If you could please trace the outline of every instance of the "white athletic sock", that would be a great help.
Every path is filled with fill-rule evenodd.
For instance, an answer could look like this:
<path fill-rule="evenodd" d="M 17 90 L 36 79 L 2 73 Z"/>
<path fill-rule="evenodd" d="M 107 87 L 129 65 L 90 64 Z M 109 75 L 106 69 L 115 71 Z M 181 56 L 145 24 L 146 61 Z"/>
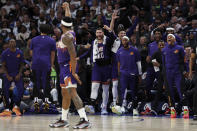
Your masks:
<path fill-rule="evenodd" d="M 84 108 L 79 109 L 77 110 L 80 117 L 80 118 L 84 118 L 87 122 L 88 120 L 88 119 Z"/>
<path fill-rule="evenodd" d="M 68 119 L 68 113 L 69 109 L 66 109 L 66 110 L 62 108 L 62 120 L 67 121 Z"/>
<path fill-rule="evenodd" d="M 127 91 L 128 92 L 126 88 L 124 95 L 124 99 L 126 99 L 127 95 Z"/>
<path fill-rule="evenodd" d="M 122 105 L 122 107 L 126 107 L 127 103 L 127 101 L 128 100 L 124 99 Z"/>
<path fill-rule="evenodd" d="M 92 83 L 91 92 L 91 97 L 89 98 L 94 99 L 96 100 L 98 95 L 98 91 L 100 84 L 101 83 Z"/>
<path fill-rule="evenodd" d="M 34 97 L 34 102 L 38 102 L 38 97 Z"/>
<path fill-rule="evenodd" d="M 45 98 L 45 102 L 49 103 L 49 98 Z"/>
<path fill-rule="evenodd" d="M 127 104 L 127 100 L 126 99 L 128 90 L 127 92 L 127 89 L 126 89 L 124 94 L 124 98 L 122 102 L 122 106 L 124 106 L 124 108 Z"/>
<path fill-rule="evenodd" d="M 113 85 L 112 90 L 113 98 L 113 102 L 117 102 L 118 92 L 117 88 L 118 86 L 118 80 L 116 80 L 112 82 Z"/>
<path fill-rule="evenodd" d="M 109 85 L 102 85 L 103 93 L 102 94 L 103 102 L 102 103 L 103 107 L 107 107 L 108 100 L 109 96 Z"/>
<path fill-rule="evenodd" d="M 58 101 L 58 92 L 56 88 L 53 88 L 50 93 L 52 97 L 53 101 L 54 102 Z"/>

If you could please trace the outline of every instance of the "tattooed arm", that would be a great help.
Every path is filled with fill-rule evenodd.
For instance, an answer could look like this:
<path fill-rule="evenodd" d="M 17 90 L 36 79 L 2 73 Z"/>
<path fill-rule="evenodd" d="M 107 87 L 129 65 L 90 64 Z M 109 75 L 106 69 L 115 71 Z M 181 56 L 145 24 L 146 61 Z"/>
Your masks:
<path fill-rule="evenodd" d="M 70 56 L 70 59 L 72 74 L 78 82 L 80 85 L 81 83 L 81 82 L 77 74 L 76 73 L 76 64 L 77 66 L 76 53 L 75 48 L 73 42 L 73 36 L 69 33 L 65 34 L 62 40 L 64 45 L 65 44 L 66 45 Z"/>

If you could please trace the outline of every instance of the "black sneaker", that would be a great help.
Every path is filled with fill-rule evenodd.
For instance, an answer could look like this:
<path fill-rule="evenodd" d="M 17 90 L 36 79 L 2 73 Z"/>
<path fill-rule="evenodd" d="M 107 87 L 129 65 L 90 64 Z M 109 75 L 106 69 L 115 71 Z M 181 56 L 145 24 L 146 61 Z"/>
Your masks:
<path fill-rule="evenodd" d="M 38 102 L 34 102 L 34 111 L 37 113 L 41 112 L 40 111 L 40 107 Z"/>
<path fill-rule="evenodd" d="M 193 121 L 194 119 L 196 122 L 197 118 L 197 115 L 194 115 L 193 117 Z"/>
<path fill-rule="evenodd" d="M 91 127 L 91 126 L 90 122 L 85 120 L 85 118 L 80 118 L 80 120 L 78 124 L 72 127 L 75 129 L 86 129 Z"/>
<path fill-rule="evenodd" d="M 65 127 L 69 127 L 69 123 L 67 121 L 63 120 L 61 118 L 55 122 L 50 124 L 49 126 L 52 128 L 56 128 Z"/>

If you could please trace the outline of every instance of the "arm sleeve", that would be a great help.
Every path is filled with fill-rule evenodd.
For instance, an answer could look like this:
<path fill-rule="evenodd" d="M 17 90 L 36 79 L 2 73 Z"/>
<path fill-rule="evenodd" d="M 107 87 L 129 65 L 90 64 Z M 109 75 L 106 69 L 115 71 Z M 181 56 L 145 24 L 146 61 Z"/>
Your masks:
<path fill-rule="evenodd" d="M 129 29 L 126 33 L 126 34 L 130 39 L 130 37 L 133 33 L 138 23 L 139 19 L 138 17 L 137 17 L 134 22 L 134 24 L 130 27 L 129 28 Z"/>
<path fill-rule="evenodd" d="M 111 46 L 112 45 L 117 37 L 114 33 L 115 32 L 108 32 L 107 35 L 109 37 L 108 42 Z"/>
<path fill-rule="evenodd" d="M 84 53 L 80 56 L 79 55 L 79 59 L 83 59 L 88 57 L 88 55 L 89 57 L 92 50 L 93 46 L 92 44 L 91 47 Z"/>
<path fill-rule="evenodd" d="M 102 16 L 102 20 L 104 25 L 110 26 L 109 22 L 107 21 L 105 16 Z"/>

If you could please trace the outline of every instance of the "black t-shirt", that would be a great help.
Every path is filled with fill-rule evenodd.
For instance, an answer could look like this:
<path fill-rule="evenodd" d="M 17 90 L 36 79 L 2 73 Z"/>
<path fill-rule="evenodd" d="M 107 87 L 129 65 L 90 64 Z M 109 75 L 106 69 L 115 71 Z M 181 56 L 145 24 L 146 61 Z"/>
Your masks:
<path fill-rule="evenodd" d="M 144 46 L 141 45 L 139 46 L 138 47 L 138 51 L 140 52 L 141 60 L 142 68 L 142 72 L 145 72 L 147 68 L 147 65 L 146 58 L 148 55 L 148 49 L 146 45 L 142 45 Z"/>
<path fill-rule="evenodd" d="M 162 52 L 159 50 L 157 51 L 152 55 L 151 60 L 157 59 L 156 60 L 160 65 L 161 66 L 159 67 L 161 72 L 162 68 Z"/>

